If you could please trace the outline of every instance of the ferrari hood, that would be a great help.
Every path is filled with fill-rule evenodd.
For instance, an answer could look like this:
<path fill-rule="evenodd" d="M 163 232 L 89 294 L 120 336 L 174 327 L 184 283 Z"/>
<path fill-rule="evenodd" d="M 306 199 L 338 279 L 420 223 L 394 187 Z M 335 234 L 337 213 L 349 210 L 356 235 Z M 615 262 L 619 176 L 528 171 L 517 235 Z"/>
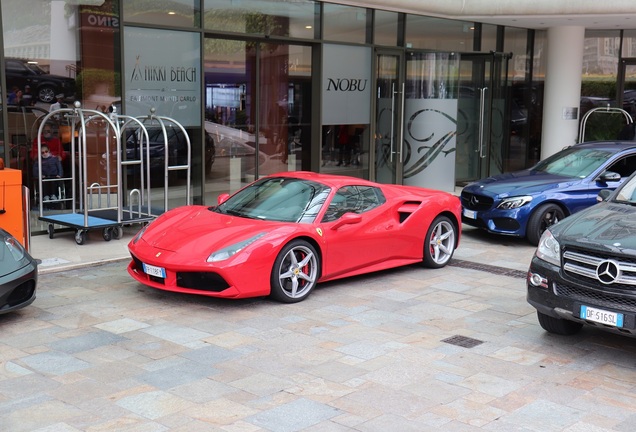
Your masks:
<path fill-rule="evenodd" d="M 566 218 L 560 223 L 549 229 L 562 245 L 574 244 L 593 249 L 613 250 L 617 248 L 623 251 L 629 249 L 636 254 L 636 207 L 626 204 L 603 202 L 595 205 Z"/>
<path fill-rule="evenodd" d="M 167 213 L 148 226 L 142 237 L 147 244 L 155 248 L 168 251 L 195 254 L 199 251 L 206 254 L 219 249 L 250 238 L 259 234 L 283 230 L 289 224 L 237 217 L 217 213 L 204 206 L 190 206 L 173 210 Z"/>
<path fill-rule="evenodd" d="M 505 197 L 509 196 L 530 195 L 540 193 L 546 190 L 552 190 L 564 187 L 579 179 L 561 176 L 533 170 L 524 170 L 516 172 L 501 174 L 493 176 L 471 183 L 464 188 L 466 192 L 494 197 L 498 196 Z"/>

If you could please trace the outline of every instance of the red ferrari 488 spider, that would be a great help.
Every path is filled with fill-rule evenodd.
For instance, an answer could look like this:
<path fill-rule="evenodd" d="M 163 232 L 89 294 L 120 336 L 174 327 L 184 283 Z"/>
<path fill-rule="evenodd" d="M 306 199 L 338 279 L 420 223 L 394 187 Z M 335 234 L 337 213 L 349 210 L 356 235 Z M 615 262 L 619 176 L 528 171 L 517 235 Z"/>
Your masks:
<path fill-rule="evenodd" d="M 146 285 L 162 290 L 227 298 L 241 298 L 270 295 L 277 300 L 289 303 L 305 300 L 317 283 L 420 262 L 427 267 L 440 268 L 449 262 L 460 240 L 461 208 L 459 198 L 448 193 L 415 187 L 379 184 L 357 178 L 308 172 L 288 172 L 261 178 L 232 195 L 220 195 L 216 206 L 185 206 L 168 211 L 140 230 L 128 245 L 132 258 L 127 270 L 133 278 Z"/>

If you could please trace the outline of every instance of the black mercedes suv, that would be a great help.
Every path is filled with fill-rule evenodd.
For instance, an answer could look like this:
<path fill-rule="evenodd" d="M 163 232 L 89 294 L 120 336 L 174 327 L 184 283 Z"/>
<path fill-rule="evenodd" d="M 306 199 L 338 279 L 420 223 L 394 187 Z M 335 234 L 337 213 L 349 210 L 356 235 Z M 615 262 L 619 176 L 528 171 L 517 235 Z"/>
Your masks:
<path fill-rule="evenodd" d="M 577 213 L 548 228 L 543 234 L 529 268 L 527 279 L 527 300 L 537 310 L 538 320 L 543 329 L 551 333 L 569 335 L 576 333 L 585 325 L 595 326 L 605 330 L 636 336 L 636 176 L 632 175 L 624 184 L 613 192 L 605 189 L 599 193 L 599 203 Z"/>
<path fill-rule="evenodd" d="M 7 84 L 9 91 L 14 86 L 23 91 L 26 85 L 30 86 L 34 96 L 40 101 L 46 103 L 53 103 L 56 99 L 56 95 L 63 94 L 65 99 L 73 98 L 75 94 L 75 81 L 73 78 L 57 75 L 47 73 L 34 62 L 30 62 L 24 59 L 10 58 L 5 58 L 5 69 Z"/>

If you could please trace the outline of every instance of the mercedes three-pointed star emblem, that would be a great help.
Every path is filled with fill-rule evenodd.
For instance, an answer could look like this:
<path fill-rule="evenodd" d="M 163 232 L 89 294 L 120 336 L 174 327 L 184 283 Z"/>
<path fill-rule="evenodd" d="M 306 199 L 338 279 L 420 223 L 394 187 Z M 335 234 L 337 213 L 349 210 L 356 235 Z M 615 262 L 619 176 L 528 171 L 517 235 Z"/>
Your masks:
<path fill-rule="evenodd" d="M 612 260 L 605 260 L 598 264 L 596 271 L 596 276 L 598 280 L 604 284 L 610 284 L 614 283 L 620 274 L 620 269 L 618 263 Z"/>

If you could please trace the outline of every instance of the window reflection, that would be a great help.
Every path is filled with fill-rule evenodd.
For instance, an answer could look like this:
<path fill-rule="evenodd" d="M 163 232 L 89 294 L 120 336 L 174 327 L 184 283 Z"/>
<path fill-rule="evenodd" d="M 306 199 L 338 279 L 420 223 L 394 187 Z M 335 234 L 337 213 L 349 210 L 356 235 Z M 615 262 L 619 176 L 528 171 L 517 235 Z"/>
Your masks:
<path fill-rule="evenodd" d="M 1 155 L 9 167 L 22 170 L 22 183 L 31 190 L 31 205 L 35 204 L 36 191 L 34 187 L 32 150 L 42 118 L 52 110 L 63 108 L 78 100 L 84 108 L 105 110 L 112 104 L 119 104 L 121 100 L 119 74 L 120 54 L 118 50 L 120 29 L 119 2 L 115 0 L 104 0 L 92 5 L 48 0 L 2 0 L 2 24 L 7 94 L 2 98 L 6 106 L 8 122 L 5 126 L 8 140 Z M 69 121 L 62 116 L 54 116 L 49 119 L 52 137 L 61 143 L 64 155 L 69 154 L 71 142 Z M 89 181 L 99 181 L 100 169 L 96 157 L 86 169 L 90 176 Z M 37 232 L 47 228 L 32 214 L 31 223 L 32 231 Z M 66 174 L 71 172 L 70 157 L 62 161 Z M 99 154 L 99 148 L 86 148 L 90 154 Z"/>
<path fill-rule="evenodd" d="M 323 15 L 324 29 L 324 39 L 342 42 L 361 43 L 366 43 L 367 23 L 367 9 L 363 8 L 347 6 L 325 3 Z"/>
<path fill-rule="evenodd" d="M 301 169 L 303 160 L 308 160 L 310 147 L 309 140 L 311 132 L 311 47 L 285 44 L 263 44 L 216 39 L 208 39 L 205 43 L 205 104 L 206 130 L 215 141 L 216 153 L 215 165 L 206 177 L 206 191 L 234 191 L 258 177 L 277 172 Z"/>
<path fill-rule="evenodd" d="M 392 46 L 397 46 L 398 26 L 398 13 L 376 10 L 374 14 L 374 43 L 379 45 Z"/>
<path fill-rule="evenodd" d="M 187 27 L 199 27 L 198 16 L 200 13 L 200 0 L 176 0 L 172 1 L 167 4 L 163 2 L 139 0 L 126 0 L 121 3 L 123 3 L 124 19 L 127 23 L 138 23 Z"/>
<path fill-rule="evenodd" d="M 308 0 L 283 1 L 273 0 L 252 0 L 248 2 L 236 2 L 225 0 L 207 0 L 205 4 L 204 19 L 204 25 L 206 29 L 219 31 L 312 39 L 318 26 L 318 10 L 315 2 Z"/>

